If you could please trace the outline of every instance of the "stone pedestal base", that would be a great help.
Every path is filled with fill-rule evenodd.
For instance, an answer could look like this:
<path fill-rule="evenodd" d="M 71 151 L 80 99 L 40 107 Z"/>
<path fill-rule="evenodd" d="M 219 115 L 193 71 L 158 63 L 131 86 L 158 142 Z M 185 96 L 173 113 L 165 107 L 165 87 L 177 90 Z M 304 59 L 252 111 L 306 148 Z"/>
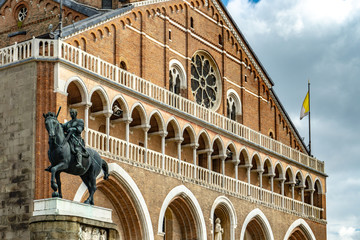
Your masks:
<path fill-rule="evenodd" d="M 34 204 L 34 211 L 33 216 L 30 220 L 30 240 L 57 239 L 65 240 L 69 239 L 80 240 L 89 240 L 93 239 L 100 240 L 116 240 L 120 238 L 115 224 L 111 222 L 111 210 L 87 205 L 67 200 L 57 199 L 46 199 L 42 200 L 38 200 Z M 107 216 L 110 211 L 110 220 Z M 96 215 L 92 214 L 96 211 Z M 76 216 L 78 212 L 80 216 Z M 84 217 L 89 214 L 91 216 Z"/>

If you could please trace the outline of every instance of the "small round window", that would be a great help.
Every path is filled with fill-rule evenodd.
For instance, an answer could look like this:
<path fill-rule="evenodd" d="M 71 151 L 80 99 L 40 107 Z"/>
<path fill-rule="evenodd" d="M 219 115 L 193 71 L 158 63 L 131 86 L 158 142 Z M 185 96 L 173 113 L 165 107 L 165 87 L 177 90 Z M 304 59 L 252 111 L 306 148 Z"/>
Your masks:
<path fill-rule="evenodd" d="M 27 15 L 28 11 L 29 10 L 25 7 L 20 7 L 20 11 L 19 9 L 18 14 L 17 18 L 18 16 L 18 21 L 22 22 L 23 21 L 24 21 Z"/>
<path fill-rule="evenodd" d="M 215 110 L 219 107 L 221 99 L 221 87 L 220 74 L 218 69 L 216 65 L 210 56 L 204 52 L 200 51 L 201 52 L 196 52 L 192 58 L 191 67 L 191 87 L 195 100 L 198 104 L 202 106 L 210 109 Z"/>

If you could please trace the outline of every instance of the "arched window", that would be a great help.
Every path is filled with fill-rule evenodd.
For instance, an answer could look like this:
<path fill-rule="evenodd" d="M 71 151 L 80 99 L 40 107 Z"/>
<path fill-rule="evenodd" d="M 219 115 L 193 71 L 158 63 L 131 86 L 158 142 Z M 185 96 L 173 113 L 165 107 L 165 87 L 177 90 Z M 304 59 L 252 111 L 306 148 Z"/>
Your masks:
<path fill-rule="evenodd" d="M 230 96 L 229 96 L 227 100 L 227 117 L 235 121 L 236 119 L 236 108 L 234 99 Z"/>
<path fill-rule="evenodd" d="M 121 61 L 120 64 L 120 68 L 126 71 L 127 71 L 127 66 L 125 62 L 123 61 Z"/>
<path fill-rule="evenodd" d="M 237 121 L 239 116 L 241 115 L 241 106 L 238 94 L 232 89 L 230 89 L 227 94 L 227 117 L 235 121 Z"/>
<path fill-rule="evenodd" d="M 169 90 L 174 93 L 180 95 L 181 93 L 181 89 L 186 89 L 186 85 L 185 72 L 180 62 L 174 59 L 170 61 L 169 76 Z"/>

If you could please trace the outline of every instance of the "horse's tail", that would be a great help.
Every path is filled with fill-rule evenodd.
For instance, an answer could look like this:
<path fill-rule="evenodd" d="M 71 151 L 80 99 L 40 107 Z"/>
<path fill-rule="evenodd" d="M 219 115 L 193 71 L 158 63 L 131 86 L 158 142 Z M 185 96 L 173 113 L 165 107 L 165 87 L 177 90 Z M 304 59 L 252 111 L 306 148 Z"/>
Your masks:
<path fill-rule="evenodd" d="M 104 173 L 104 175 L 103 179 L 106 180 L 109 178 L 108 167 L 108 165 L 106 161 L 102 159 L 101 158 L 102 162 L 102 169 Z"/>

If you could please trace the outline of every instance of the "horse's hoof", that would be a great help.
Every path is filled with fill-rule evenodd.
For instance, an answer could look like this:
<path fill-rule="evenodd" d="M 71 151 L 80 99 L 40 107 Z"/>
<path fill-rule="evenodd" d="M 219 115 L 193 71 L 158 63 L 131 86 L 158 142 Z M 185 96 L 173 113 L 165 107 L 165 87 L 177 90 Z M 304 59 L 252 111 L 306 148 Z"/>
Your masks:
<path fill-rule="evenodd" d="M 59 197 L 59 193 L 57 192 L 53 192 L 52 195 L 52 197 L 56 198 Z"/>
<path fill-rule="evenodd" d="M 109 178 L 109 174 L 104 174 L 104 175 L 103 179 L 106 180 Z"/>
<path fill-rule="evenodd" d="M 89 204 L 90 201 L 89 200 L 85 200 L 84 202 L 85 204 Z"/>

